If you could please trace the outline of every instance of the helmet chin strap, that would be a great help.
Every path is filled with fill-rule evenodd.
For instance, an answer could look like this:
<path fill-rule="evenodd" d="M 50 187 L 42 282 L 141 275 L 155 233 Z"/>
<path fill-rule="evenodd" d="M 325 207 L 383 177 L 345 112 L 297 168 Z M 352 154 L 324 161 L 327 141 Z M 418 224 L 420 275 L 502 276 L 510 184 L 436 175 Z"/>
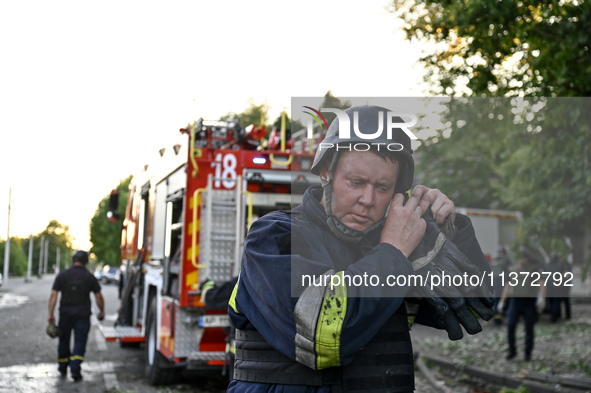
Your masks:
<path fill-rule="evenodd" d="M 383 218 L 369 227 L 368 229 L 361 231 L 351 228 L 346 225 L 335 216 L 332 211 L 332 199 L 334 194 L 333 192 L 332 183 L 334 170 L 338 161 L 338 152 L 335 153 L 332 158 L 329 170 L 329 175 L 328 179 L 323 179 L 321 176 L 321 183 L 323 188 L 323 192 L 327 217 L 327 223 L 333 234 L 338 238 L 346 242 L 355 243 L 360 242 L 363 238 L 365 236 L 383 225 L 385 218 Z"/>

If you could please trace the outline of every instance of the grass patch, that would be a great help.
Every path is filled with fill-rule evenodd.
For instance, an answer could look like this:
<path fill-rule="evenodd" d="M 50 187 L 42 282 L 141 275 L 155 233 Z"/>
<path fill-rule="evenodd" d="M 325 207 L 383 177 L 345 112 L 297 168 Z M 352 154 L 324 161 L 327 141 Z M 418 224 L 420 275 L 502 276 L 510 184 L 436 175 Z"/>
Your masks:
<path fill-rule="evenodd" d="M 508 388 L 504 388 L 498 393 L 530 393 L 530 391 L 526 386 L 522 385 L 515 389 Z"/>

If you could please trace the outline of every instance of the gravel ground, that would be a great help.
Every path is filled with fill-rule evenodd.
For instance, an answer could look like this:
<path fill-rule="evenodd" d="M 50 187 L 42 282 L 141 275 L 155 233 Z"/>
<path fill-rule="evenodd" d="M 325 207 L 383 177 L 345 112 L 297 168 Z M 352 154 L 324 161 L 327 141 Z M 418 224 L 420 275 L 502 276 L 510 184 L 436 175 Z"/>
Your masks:
<path fill-rule="evenodd" d="M 460 341 L 450 341 L 444 333 L 420 326 L 413 328 L 413 343 L 415 350 L 422 355 L 439 357 L 463 365 L 468 365 L 510 376 L 518 377 L 532 371 L 548 374 L 565 374 L 591 378 L 591 304 L 574 304 L 573 309 L 573 318 L 568 321 L 551 322 L 548 314 L 543 314 L 535 327 L 535 345 L 531 362 L 524 361 L 524 323 L 520 321 L 517 330 L 518 357 L 510 361 L 505 360 L 508 351 L 506 323 L 499 327 L 490 322 L 485 322 L 482 333 L 472 336 L 466 336 Z M 435 375 L 451 386 L 465 379 L 462 375 L 446 373 Z M 482 386 L 481 389 L 487 391 L 496 391 L 489 386 Z"/>

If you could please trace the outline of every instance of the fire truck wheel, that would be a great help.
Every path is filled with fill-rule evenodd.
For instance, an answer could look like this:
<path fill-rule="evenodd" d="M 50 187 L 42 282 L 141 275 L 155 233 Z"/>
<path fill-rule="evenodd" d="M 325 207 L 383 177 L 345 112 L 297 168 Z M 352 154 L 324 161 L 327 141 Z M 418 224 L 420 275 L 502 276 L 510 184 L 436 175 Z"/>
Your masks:
<path fill-rule="evenodd" d="M 145 370 L 146 376 L 150 384 L 154 385 L 167 384 L 171 384 L 177 382 L 180 376 L 180 371 L 174 367 L 174 364 L 164 357 L 157 349 L 157 318 L 156 299 L 154 296 L 150 302 L 147 320 L 147 326 L 145 352 L 146 367 Z"/>

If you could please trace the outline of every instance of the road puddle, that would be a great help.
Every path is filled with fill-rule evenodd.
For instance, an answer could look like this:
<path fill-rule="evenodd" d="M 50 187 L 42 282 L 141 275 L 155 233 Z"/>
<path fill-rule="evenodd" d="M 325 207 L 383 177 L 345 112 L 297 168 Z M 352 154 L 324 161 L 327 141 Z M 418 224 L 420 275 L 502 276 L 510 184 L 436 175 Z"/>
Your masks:
<path fill-rule="evenodd" d="M 74 383 L 69 374 L 66 378 L 62 378 L 57 370 L 57 362 L 55 363 L 46 363 L 17 365 L 0 368 L 0 393 L 10 392 L 21 393 L 46 392 L 50 393 L 57 392 L 105 392 L 104 373 L 113 373 L 118 364 L 111 362 L 83 362 L 82 367 L 83 382 Z"/>
<path fill-rule="evenodd" d="M 16 307 L 20 305 L 24 304 L 28 302 L 29 298 L 28 296 L 22 296 L 9 293 L 5 293 L 7 294 L 0 294 L 0 308 Z"/>

